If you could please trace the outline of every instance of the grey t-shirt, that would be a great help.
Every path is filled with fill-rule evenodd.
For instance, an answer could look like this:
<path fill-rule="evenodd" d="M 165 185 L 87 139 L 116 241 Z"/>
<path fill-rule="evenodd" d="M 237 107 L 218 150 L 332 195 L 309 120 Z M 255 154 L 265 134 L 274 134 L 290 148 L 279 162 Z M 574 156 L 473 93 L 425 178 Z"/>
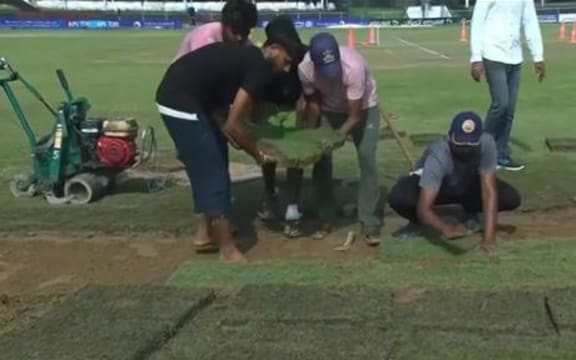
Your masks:
<path fill-rule="evenodd" d="M 465 191 L 475 181 L 477 181 L 480 173 L 488 171 L 495 171 L 497 164 L 497 149 L 493 137 L 487 134 L 483 134 L 481 138 L 480 149 L 477 155 L 467 162 L 462 162 L 454 159 L 450 152 L 449 142 L 447 138 L 433 143 L 429 145 L 418 162 L 417 168 L 421 170 L 419 185 L 423 188 L 428 188 L 438 190 L 443 184 L 449 187 L 452 191 L 459 192 Z"/>

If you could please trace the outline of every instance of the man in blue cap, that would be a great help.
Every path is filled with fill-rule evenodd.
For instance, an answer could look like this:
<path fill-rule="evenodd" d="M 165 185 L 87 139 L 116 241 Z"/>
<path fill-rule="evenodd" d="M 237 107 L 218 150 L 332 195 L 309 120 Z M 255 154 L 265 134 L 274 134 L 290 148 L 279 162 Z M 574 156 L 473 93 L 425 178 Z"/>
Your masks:
<path fill-rule="evenodd" d="M 311 123 L 320 119 L 339 131 L 344 138 L 351 136 L 356 147 L 360 172 L 358 195 L 358 216 L 365 242 L 373 247 L 380 243 L 380 233 L 382 222 L 378 212 L 379 198 L 380 198 L 376 160 L 376 156 L 379 137 L 379 126 L 380 118 L 375 80 L 369 70 L 366 62 L 360 53 L 354 49 L 339 45 L 334 36 L 328 33 L 319 33 L 311 38 L 308 52 L 299 65 L 299 75 L 306 101 L 303 117 Z M 325 155 L 314 167 L 313 176 L 321 211 L 321 216 L 324 223 L 316 237 L 324 237 L 330 229 L 331 219 L 334 215 L 334 196 L 332 184 L 332 163 L 330 155 Z"/>
<path fill-rule="evenodd" d="M 483 212 L 484 217 L 482 247 L 488 250 L 494 245 L 498 211 L 511 211 L 519 207 L 521 201 L 518 191 L 510 185 L 496 177 L 497 161 L 497 146 L 492 136 L 483 132 L 482 119 L 474 112 L 461 112 L 454 117 L 447 138 L 440 140 L 429 145 L 418 163 L 417 170 L 400 180 L 390 191 L 388 201 L 391 208 L 410 222 L 398 235 L 413 235 L 420 230 L 420 225 L 426 225 L 437 231 L 447 239 L 454 239 L 464 236 L 467 232 L 464 226 L 447 224 L 433 211 L 434 205 L 460 204 L 468 214 L 473 215 Z"/>

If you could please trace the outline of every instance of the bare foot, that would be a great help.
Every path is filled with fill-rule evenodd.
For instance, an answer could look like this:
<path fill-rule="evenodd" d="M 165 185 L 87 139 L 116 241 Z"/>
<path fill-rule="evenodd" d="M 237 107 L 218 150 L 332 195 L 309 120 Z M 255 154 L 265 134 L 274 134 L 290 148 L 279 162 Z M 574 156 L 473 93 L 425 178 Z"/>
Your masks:
<path fill-rule="evenodd" d="M 194 236 L 193 245 L 197 248 L 202 248 L 212 246 L 216 246 L 210 237 L 209 226 L 209 221 L 206 216 L 202 214 L 198 218 L 198 227 L 195 235 Z"/>
<path fill-rule="evenodd" d="M 234 249 L 224 250 L 226 249 L 221 249 L 220 254 L 220 261 L 226 263 L 246 263 L 247 261 L 246 257 L 238 250 L 234 248 Z"/>

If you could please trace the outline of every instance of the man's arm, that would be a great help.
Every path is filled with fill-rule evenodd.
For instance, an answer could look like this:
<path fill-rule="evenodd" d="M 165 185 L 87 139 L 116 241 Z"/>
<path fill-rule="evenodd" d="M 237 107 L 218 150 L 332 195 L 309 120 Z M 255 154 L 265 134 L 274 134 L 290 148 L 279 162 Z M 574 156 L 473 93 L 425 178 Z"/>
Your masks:
<path fill-rule="evenodd" d="M 360 122 L 362 114 L 363 106 L 363 98 L 353 100 L 348 99 L 348 115 L 347 119 L 340 129 L 340 133 L 344 136 L 349 135 L 356 125 Z"/>
<path fill-rule="evenodd" d="M 441 162 L 433 156 L 429 156 L 424 163 L 419 183 L 420 191 L 417 208 L 417 214 L 419 219 L 422 224 L 429 226 L 441 233 L 446 239 L 452 239 L 460 237 L 464 233 L 459 228 L 445 223 L 434 211 L 435 202 L 442 184 L 445 172 Z"/>
<path fill-rule="evenodd" d="M 482 245 L 493 245 L 495 241 L 495 236 L 497 220 L 497 202 L 498 204 L 496 185 L 496 176 L 494 172 L 485 172 L 480 175 L 484 218 L 485 218 L 484 231 L 482 242 Z"/>
<path fill-rule="evenodd" d="M 256 139 L 245 127 L 244 122 L 247 118 L 252 108 L 253 101 L 249 94 L 244 89 L 240 88 L 236 95 L 222 130 L 234 147 L 241 149 L 248 153 L 250 155 L 260 164 L 263 160 L 263 156 L 257 147 Z"/>
<path fill-rule="evenodd" d="M 446 230 L 447 226 L 435 213 L 433 209 L 438 193 L 438 189 L 432 188 L 421 188 L 419 197 L 418 202 L 417 212 L 419 218 L 422 223 L 431 227 L 443 234 Z"/>
<path fill-rule="evenodd" d="M 526 41 L 532 55 L 535 66 L 536 73 L 539 81 L 543 80 L 545 76 L 545 69 L 543 51 L 543 42 L 538 18 L 536 12 L 534 2 L 531 0 L 525 0 L 524 2 L 522 18 L 522 24 Z"/>
<path fill-rule="evenodd" d="M 349 135 L 353 128 L 360 122 L 363 108 L 363 100 L 366 88 L 366 67 L 358 65 L 353 67 L 347 77 L 349 83 L 345 84 L 348 102 L 348 115 L 347 119 L 340 129 L 341 134 L 345 136 Z"/>
<path fill-rule="evenodd" d="M 433 208 L 439 190 L 431 188 L 421 188 L 418 203 L 417 214 L 422 224 L 429 226 L 442 234 L 445 238 L 450 240 L 458 238 L 464 235 L 464 232 L 456 226 L 446 223 L 435 213 Z"/>
<path fill-rule="evenodd" d="M 497 161 L 497 147 L 494 138 L 491 136 L 485 135 L 481 143 L 481 156 L 479 169 L 483 208 L 484 220 L 484 235 L 482 241 L 482 245 L 489 245 L 494 243 L 495 235 L 495 230 L 497 222 L 497 211 L 498 198 L 496 181 Z"/>
<path fill-rule="evenodd" d="M 300 112 L 297 116 L 301 121 L 314 127 L 318 127 L 321 113 L 321 96 L 315 87 L 313 82 L 309 75 L 309 71 L 308 67 L 312 65 L 306 63 L 301 63 L 298 68 L 298 74 L 302 87 L 304 102 L 304 106 L 299 107 Z"/>
<path fill-rule="evenodd" d="M 304 106 L 298 108 L 299 113 L 297 116 L 300 122 L 308 127 L 314 128 L 318 127 L 320 123 L 321 113 L 321 102 L 319 93 L 314 93 L 311 95 L 304 95 Z"/>

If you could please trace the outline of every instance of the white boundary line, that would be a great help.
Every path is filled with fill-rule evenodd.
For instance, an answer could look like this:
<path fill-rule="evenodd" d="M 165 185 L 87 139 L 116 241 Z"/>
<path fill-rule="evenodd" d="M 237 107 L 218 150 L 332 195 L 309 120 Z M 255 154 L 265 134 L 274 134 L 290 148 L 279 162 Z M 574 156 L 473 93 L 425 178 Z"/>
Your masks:
<path fill-rule="evenodd" d="M 412 42 L 407 41 L 398 37 L 395 37 L 398 41 L 406 45 L 417 48 L 424 52 L 429 54 L 438 56 L 446 60 L 450 60 L 451 58 L 445 55 L 435 51 L 422 46 Z"/>

